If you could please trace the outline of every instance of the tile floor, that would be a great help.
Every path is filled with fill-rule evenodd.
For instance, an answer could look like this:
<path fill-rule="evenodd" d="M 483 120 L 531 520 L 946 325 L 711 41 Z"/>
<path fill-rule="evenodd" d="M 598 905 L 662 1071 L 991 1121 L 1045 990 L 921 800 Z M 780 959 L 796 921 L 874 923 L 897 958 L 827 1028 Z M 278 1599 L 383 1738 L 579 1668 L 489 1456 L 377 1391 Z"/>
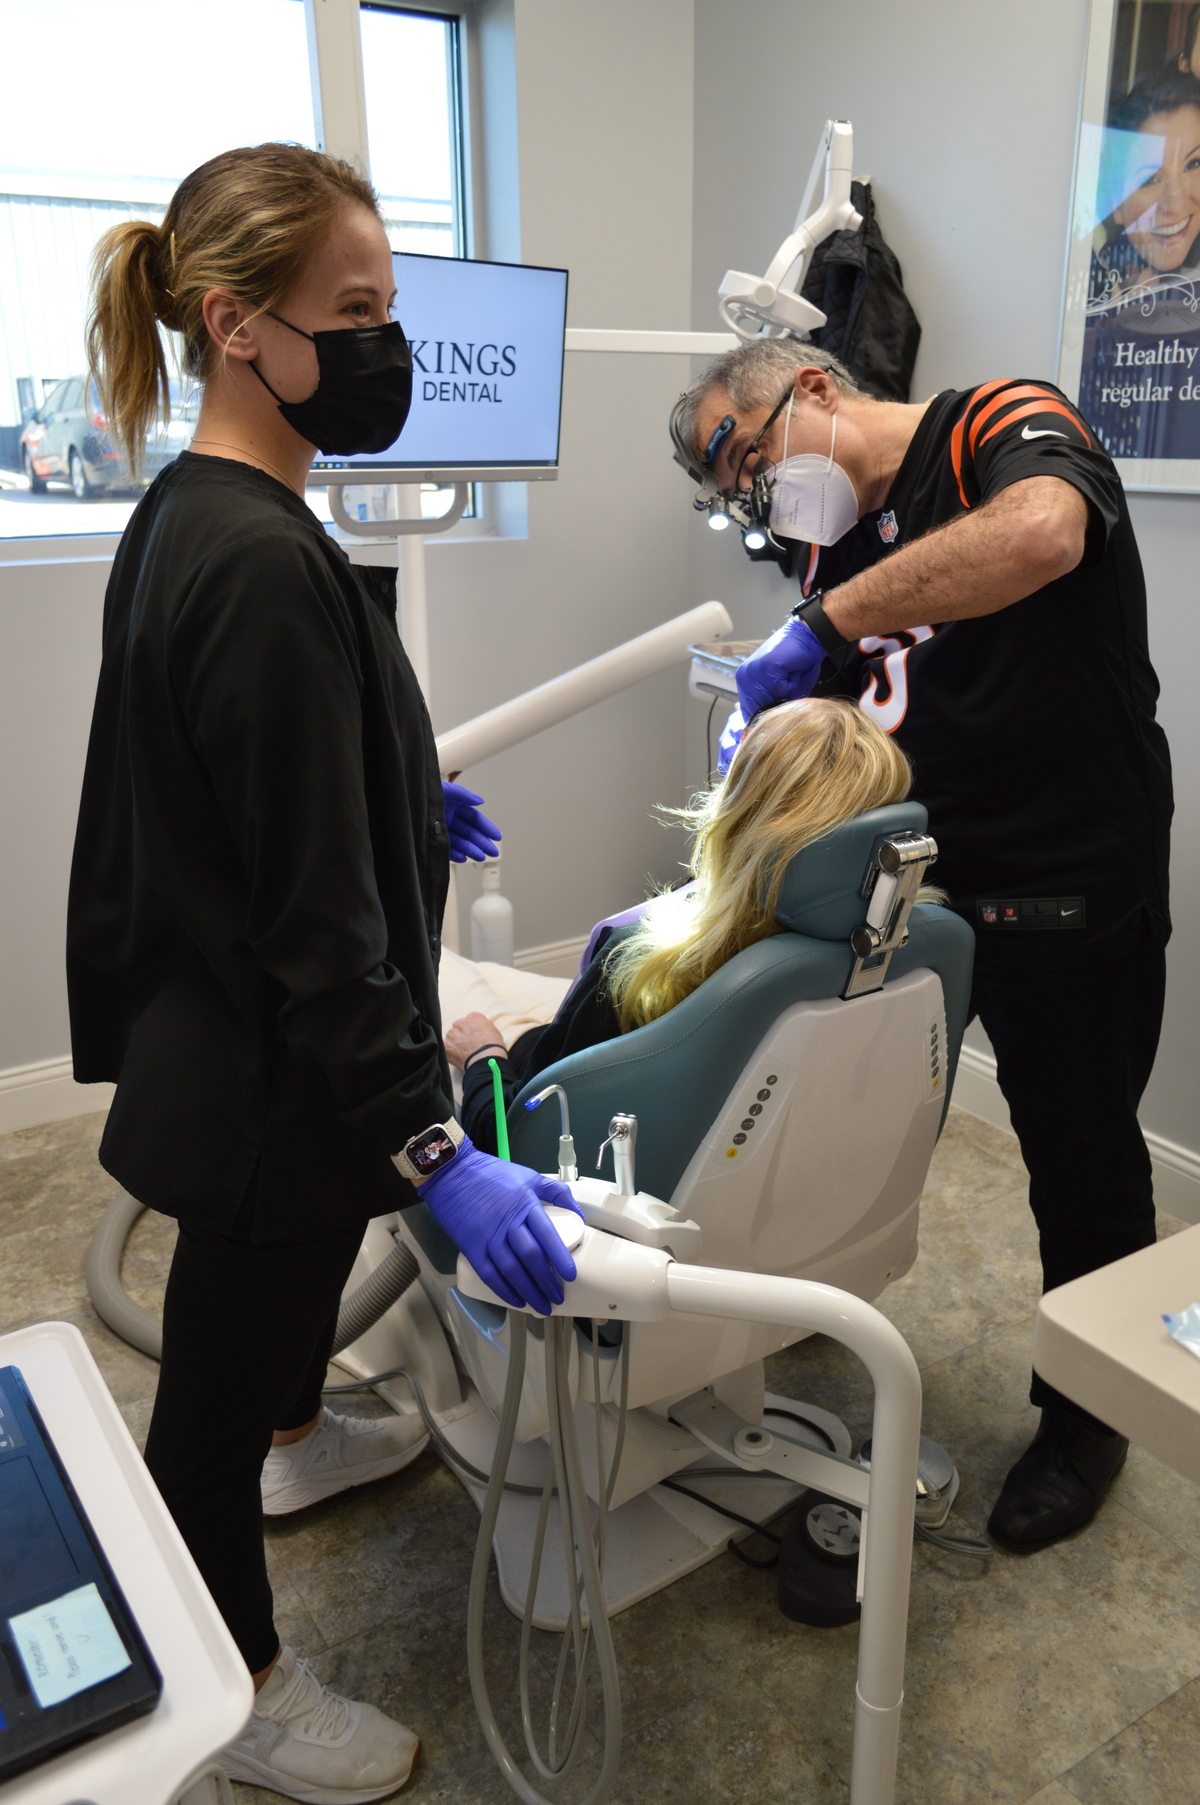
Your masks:
<path fill-rule="evenodd" d="M 1195 1488 L 1135 1449 L 1097 1523 L 1073 1539 L 1027 1559 L 996 1553 L 986 1563 L 916 1544 L 905 1715 L 898 1798 L 909 1805 L 1196 1805 L 1200 1798 L 1200 1552 Z M 619 1805 L 846 1805 L 857 1629 L 822 1631 L 790 1623 L 776 1611 L 773 1573 L 751 1571 L 727 1554 L 615 1620 L 626 1723 Z M 416 1805 L 501 1805 L 512 1797 L 493 1767 L 474 1718 L 461 1639 L 476 1512 L 450 1473 L 429 1453 L 400 1475 L 271 1525 L 266 1532 L 281 1631 L 338 1689 L 373 1701 L 419 1728 L 426 1753 L 405 1797 Z M 879 1301 L 912 1344 L 924 1377 L 926 1431 L 953 1451 L 964 1479 L 951 1530 L 979 1531 L 1007 1466 L 1027 1443 L 1036 1420 L 1024 1397 L 1038 1267 L 1016 1142 L 972 1117 L 954 1110 L 935 1159 L 923 1205 L 922 1255 L 912 1273 Z M 1 1330 L 53 1316 L 81 1327 L 135 1436 L 145 1436 L 156 1368 L 102 1327 L 86 1300 L 83 1259 L 93 1226 L 115 1188 L 94 1160 L 102 1118 L 96 1115 L 0 1137 Z M 859 1440 L 870 1422 L 866 1373 L 840 1346 L 816 1339 L 769 1362 L 772 1387 L 837 1409 Z M 128 1288 L 146 1304 L 160 1299 L 173 1227 L 150 1216 L 137 1229 L 124 1267 Z M 490 1612 L 492 1684 L 500 1692 L 515 1668 L 516 1626 L 495 1597 Z M 268 1804 L 276 1795 L 237 1787 L 238 1805 Z M 537 1647 L 543 1685 L 550 1639 Z"/>

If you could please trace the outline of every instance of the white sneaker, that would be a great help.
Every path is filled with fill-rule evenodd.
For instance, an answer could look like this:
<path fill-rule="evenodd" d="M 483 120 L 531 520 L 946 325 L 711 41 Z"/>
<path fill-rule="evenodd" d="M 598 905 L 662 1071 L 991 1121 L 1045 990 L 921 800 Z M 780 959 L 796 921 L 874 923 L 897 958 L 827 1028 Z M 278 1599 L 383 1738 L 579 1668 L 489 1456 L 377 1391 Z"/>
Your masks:
<path fill-rule="evenodd" d="M 266 1788 L 309 1805 L 354 1805 L 387 1797 L 407 1782 L 421 1750 L 417 1735 L 369 1704 L 346 1700 L 325 1688 L 290 1648 L 285 1647 L 256 1698 L 251 1720 L 240 1737 L 225 1748 L 217 1758 L 228 1779 Z"/>
<path fill-rule="evenodd" d="M 263 1514 L 270 1516 L 290 1513 L 346 1490 L 402 1469 L 422 1452 L 430 1439 L 419 1416 L 395 1415 L 377 1419 L 356 1419 L 337 1416 L 325 1405 L 316 1426 L 306 1438 L 270 1449 L 261 1474 Z"/>

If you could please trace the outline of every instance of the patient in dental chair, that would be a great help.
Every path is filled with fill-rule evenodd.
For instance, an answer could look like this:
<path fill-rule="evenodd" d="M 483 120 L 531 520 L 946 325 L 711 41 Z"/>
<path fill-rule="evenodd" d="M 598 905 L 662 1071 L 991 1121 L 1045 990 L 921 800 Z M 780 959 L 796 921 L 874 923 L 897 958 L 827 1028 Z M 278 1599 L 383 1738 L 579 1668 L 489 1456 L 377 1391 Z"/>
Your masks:
<path fill-rule="evenodd" d="M 472 962 L 443 951 L 440 985 L 447 1055 L 463 1076 L 462 1123 L 477 1147 L 497 1151 L 490 1059 L 499 1066 L 506 1107 L 533 1076 L 569 1054 L 640 1027 L 671 1010 L 739 951 L 781 930 L 773 916 L 783 872 L 799 850 L 855 815 L 904 799 L 910 789 L 911 771 L 899 747 L 850 701 L 811 697 L 763 711 L 750 723 L 725 779 L 685 810 L 663 809 L 665 816 L 683 822 L 693 834 L 690 882 L 652 897 L 634 923 L 602 929 L 592 937 L 590 960 L 573 982 Z"/>

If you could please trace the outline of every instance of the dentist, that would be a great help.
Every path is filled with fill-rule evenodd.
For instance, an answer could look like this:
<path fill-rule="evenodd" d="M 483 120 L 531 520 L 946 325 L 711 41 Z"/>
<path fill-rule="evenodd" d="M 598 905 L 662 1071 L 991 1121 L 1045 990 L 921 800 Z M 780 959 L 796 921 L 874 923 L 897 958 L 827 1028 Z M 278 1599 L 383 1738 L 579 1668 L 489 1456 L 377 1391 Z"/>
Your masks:
<path fill-rule="evenodd" d="M 1047 1290 L 1155 1240 L 1151 1166 L 1136 1114 L 1154 1059 L 1163 1014 L 1171 780 L 1167 744 L 1154 716 L 1158 685 L 1148 654 L 1145 583 L 1121 484 L 1110 457 L 1068 399 L 1047 382 L 1003 378 L 914 405 L 870 400 L 829 355 L 794 339 L 764 339 L 730 350 L 679 400 L 671 421 L 677 457 L 702 486 L 698 506 L 725 498 L 730 513 L 780 542 L 801 541 L 802 594 L 789 618 L 738 670 L 739 705 L 722 739 L 723 769 L 746 722 L 761 709 L 812 693 L 849 696 L 906 751 L 940 851 L 936 877 L 978 937 L 972 1009 L 986 1028 L 1027 1169 Z M 1032 1551 L 1089 1522 L 1125 1457 L 1127 1443 L 1033 1374 L 1031 1400 L 1042 1412 L 1036 1438 L 1010 1471 L 988 1521 L 991 1534 L 1010 1549 Z"/>

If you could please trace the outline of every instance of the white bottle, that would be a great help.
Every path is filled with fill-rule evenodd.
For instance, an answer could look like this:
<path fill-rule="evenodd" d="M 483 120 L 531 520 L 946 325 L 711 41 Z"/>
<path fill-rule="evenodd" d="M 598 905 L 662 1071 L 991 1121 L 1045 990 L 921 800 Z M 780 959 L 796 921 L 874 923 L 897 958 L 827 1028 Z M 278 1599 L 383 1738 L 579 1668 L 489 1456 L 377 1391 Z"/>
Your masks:
<path fill-rule="evenodd" d="M 500 894 L 500 863 L 499 859 L 485 862 L 482 874 L 482 893 L 473 903 L 470 911 L 471 929 L 471 955 L 476 962 L 487 961 L 512 966 L 514 954 L 513 908 L 508 899 Z"/>

